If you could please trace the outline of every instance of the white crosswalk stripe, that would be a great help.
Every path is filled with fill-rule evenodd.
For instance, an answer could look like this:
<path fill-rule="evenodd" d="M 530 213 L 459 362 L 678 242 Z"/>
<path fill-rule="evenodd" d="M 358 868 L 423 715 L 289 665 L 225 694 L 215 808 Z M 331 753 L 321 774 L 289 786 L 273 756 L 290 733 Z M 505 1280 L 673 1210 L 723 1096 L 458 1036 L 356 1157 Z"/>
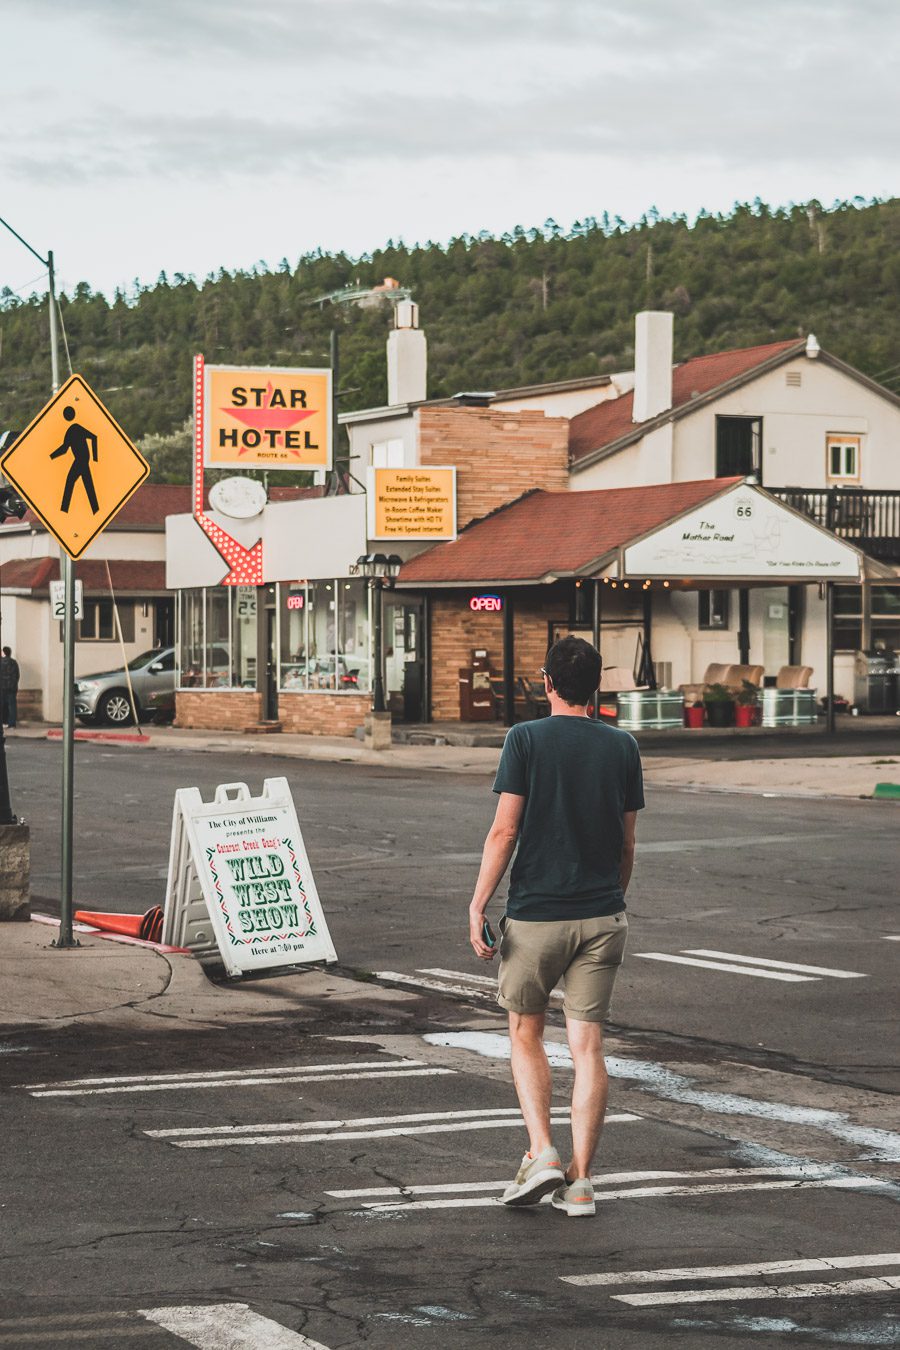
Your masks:
<path fill-rule="evenodd" d="M 596 1174 L 591 1179 L 595 1186 L 622 1185 L 628 1183 L 667 1180 L 695 1180 L 701 1178 L 743 1178 L 792 1177 L 798 1179 L 810 1179 L 839 1175 L 838 1169 L 825 1165 L 798 1164 L 763 1168 L 718 1168 L 684 1171 L 644 1170 Z M 351 1199 L 487 1192 L 501 1192 L 509 1182 L 505 1180 L 478 1182 L 444 1183 L 329 1190 L 324 1193 L 331 1197 Z"/>
<path fill-rule="evenodd" d="M 812 982 L 817 978 L 794 973 L 765 970 L 718 961 L 707 960 L 681 955 L 656 952 L 640 952 L 633 954 L 640 958 L 724 972 L 795 983 L 804 982 Z"/>
<path fill-rule="evenodd" d="M 891 1189 L 892 1183 L 871 1179 L 841 1176 L 821 1179 L 790 1179 L 741 1181 L 704 1184 L 682 1184 L 643 1186 L 620 1189 L 599 1190 L 595 1193 L 597 1202 L 682 1196 L 688 1197 L 731 1194 L 753 1191 L 796 1191 L 826 1188 L 860 1190 Z M 493 1206 L 498 1203 L 497 1195 L 470 1197 L 456 1195 L 452 1197 L 418 1200 L 385 1202 L 362 1202 L 362 1209 L 373 1212 L 392 1211 L 416 1211 L 447 1208 L 477 1208 Z M 541 1203 L 549 1204 L 549 1197 L 545 1196 Z"/>
<path fill-rule="evenodd" d="M 324 1345 L 256 1313 L 243 1303 L 214 1304 L 144 1309 L 139 1312 L 142 1317 L 172 1333 L 199 1350 L 329 1350 Z"/>
<path fill-rule="evenodd" d="M 425 968 L 415 971 L 417 975 L 430 976 L 440 980 L 461 981 L 490 989 L 495 997 L 497 989 L 497 976 L 486 976 L 473 973 L 447 970 L 439 968 Z M 559 989 L 554 989 L 549 996 L 554 1000 L 563 1000 L 565 994 Z"/>
<path fill-rule="evenodd" d="M 30 1085 L 25 1088 L 33 1097 L 56 1097 L 106 1095 L 230 1087 L 267 1086 L 296 1083 L 351 1081 L 385 1078 L 451 1075 L 455 1070 L 427 1065 L 423 1061 L 405 1060 L 401 1061 L 377 1061 L 299 1066 L 288 1068 L 234 1070 L 188 1074 L 167 1074 L 101 1079 L 72 1080 L 68 1083 Z"/>
<path fill-rule="evenodd" d="M 339 1120 L 293 1121 L 261 1124 L 171 1128 L 144 1131 L 148 1137 L 160 1139 L 182 1148 L 209 1148 L 240 1145 L 274 1145 L 288 1143 L 307 1143 L 444 1133 L 501 1128 L 521 1128 L 521 1114 L 517 1108 L 483 1108 L 468 1110 L 429 1112 Z M 555 1123 L 562 1124 L 569 1122 L 569 1107 L 553 1107 L 550 1112 Z M 641 1118 L 629 1112 L 607 1116 L 607 1123 L 636 1121 Z"/>
<path fill-rule="evenodd" d="M 634 954 L 641 958 L 728 973 L 792 983 L 814 982 L 824 978 L 853 979 L 868 978 L 864 973 L 751 956 L 711 949 L 683 949 L 680 954 L 657 952 L 639 952 Z"/>
<path fill-rule="evenodd" d="M 684 949 L 688 955 L 736 961 L 749 965 L 804 974 L 846 979 L 867 978 L 863 973 L 838 969 L 782 961 L 769 958 L 758 958 L 715 950 L 699 949 Z"/>
<path fill-rule="evenodd" d="M 797 1258 L 785 1260 L 730 1264 L 690 1268 L 682 1267 L 616 1272 L 609 1271 L 579 1276 L 562 1276 L 563 1281 L 578 1286 L 610 1286 L 618 1284 L 668 1283 L 681 1281 L 723 1279 L 770 1274 L 789 1274 L 818 1271 L 832 1271 L 900 1265 L 900 1252 L 867 1255 Z"/>
<path fill-rule="evenodd" d="M 728 1288 L 698 1289 L 613 1295 L 614 1300 L 633 1306 L 660 1306 L 690 1303 L 727 1302 L 762 1300 L 835 1297 L 882 1293 L 900 1289 L 900 1276 L 885 1276 L 845 1281 L 805 1283 L 781 1286 L 736 1286 Z"/>

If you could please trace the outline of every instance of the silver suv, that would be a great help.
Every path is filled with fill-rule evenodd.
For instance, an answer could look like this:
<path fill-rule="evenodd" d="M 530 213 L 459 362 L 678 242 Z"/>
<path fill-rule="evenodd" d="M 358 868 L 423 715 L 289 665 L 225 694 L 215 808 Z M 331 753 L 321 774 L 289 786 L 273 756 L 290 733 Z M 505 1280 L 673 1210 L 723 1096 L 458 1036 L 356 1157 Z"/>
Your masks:
<path fill-rule="evenodd" d="M 117 726 L 125 725 L 133 720 L 125 670 L 121 668 L 112 672 L 86 675 L 75 682 L 75 714 L 84 723 L 100 721 Z M 153 649 L 143 653 L 128 663 L 128 671 L 139 716 L 147 710 L 150 694 L 175 689 L 175 647 Z"/>

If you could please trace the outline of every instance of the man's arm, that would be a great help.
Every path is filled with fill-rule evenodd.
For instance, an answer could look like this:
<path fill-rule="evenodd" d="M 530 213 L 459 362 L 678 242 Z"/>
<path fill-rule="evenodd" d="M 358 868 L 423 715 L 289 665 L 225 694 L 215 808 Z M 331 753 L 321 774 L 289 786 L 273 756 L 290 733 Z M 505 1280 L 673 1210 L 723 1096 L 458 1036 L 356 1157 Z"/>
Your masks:
<path fill-rule="evenodd" d="M 470 941 L 475 953 L 484 960 L 492 960 L 497 949 L 486 946 L 482 939 L 482 926 L 485 911 L 507 867 L 516 845 L 520 823 L 525 803 L 525 797 L 503 792 L 499 796 L 495 817 L 485 841 L 480 869 L 469 911 Z"/>
<path fill-rule="evenodd" d="M 49 459 L 54 459 L 65 453 L 68 448 L 65 440 L 62 445 L 50 453 Z"/>
<path fill-rule="evenodd" d="M 635 856 L 637 811 L 628 811 L 623 814 L 624 836 L 620 869 L 620 878 L 623 895 L 627 890 L 632 874 Z"/>
<path fill-rule="evenodd" d="M 98 459 L 98 439 L 96 433 L 86 432 L 86 437 L 91 441 L 92 459 L 96 463 Z"/>

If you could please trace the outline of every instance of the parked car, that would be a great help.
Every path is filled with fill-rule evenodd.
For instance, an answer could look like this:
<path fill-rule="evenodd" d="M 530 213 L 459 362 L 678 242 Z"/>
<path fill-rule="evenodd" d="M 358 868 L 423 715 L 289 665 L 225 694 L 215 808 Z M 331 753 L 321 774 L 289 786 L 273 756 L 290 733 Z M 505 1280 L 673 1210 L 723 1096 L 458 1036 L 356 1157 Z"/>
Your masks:
<path fill-rule="evenodd" d="M 75 684 L 75 715 L 84 723 L 104 722 L 116 726 L 123 726 L 133 721 L 133 717 L 125 669 L 121 668 L 114 671 L 89 675 L 79 678 Z M 139 717 L 150 709 L 150 696 L 158 691 L 175 691 L 175 650 L 173 646 L 146 651 L 128 663 L 128 671 Z"/>

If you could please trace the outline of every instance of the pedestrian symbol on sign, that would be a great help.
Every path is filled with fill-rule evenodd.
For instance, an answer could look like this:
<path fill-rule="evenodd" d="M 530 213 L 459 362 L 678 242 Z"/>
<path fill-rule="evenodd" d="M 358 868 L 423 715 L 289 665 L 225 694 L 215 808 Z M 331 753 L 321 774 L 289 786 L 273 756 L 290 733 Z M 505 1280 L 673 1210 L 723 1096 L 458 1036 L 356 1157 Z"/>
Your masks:
<path fill-rule="evenodd" d="M 60 510 L 65 514 L 69 511 L 75 486 L 80 479 L 83 484 L 92 513 L 96 516 L 99 507 L 91 473 L 91 458 L 96 463 L 98 459 L 98 440 L 97 435 L 74 421 L 77 412 L 70 404 L 63 408 L 63 416 L 70 425 L 67 429 L 63 443 L 49 455 L 54 460 L 70 450 L 73 456 L 73 461 L 66 479 Z"/>

